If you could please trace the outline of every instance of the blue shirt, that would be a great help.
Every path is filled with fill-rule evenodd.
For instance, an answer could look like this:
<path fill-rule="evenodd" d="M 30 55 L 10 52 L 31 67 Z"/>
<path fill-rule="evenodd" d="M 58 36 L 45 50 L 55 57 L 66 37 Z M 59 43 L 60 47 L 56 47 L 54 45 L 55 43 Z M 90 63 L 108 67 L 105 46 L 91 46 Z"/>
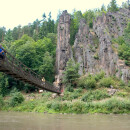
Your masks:
<path fill-rule="evenodd" d="M 4 48 L 2 46 L 0 49 L 0 52 L 2 52 Z M 4 52 L 1 54 L 4 55 Z"/>

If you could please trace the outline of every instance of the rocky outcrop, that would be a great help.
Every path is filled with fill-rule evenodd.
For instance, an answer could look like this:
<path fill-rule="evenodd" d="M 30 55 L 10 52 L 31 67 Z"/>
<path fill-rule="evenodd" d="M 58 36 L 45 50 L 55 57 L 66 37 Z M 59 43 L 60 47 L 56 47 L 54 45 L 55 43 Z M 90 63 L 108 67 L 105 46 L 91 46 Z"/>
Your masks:
<path fill-rule="evenodd" d="M 125 65 L 124 61 L 120 60 L 118 56 L 117 51 L 115 51 L 113 47 L 118 48 L 118 45 L 112 45 L 112 39 L 123 35 L 124 28 L 126 27 L 127 23 L 130 18 L 130 11 L 127 9 L 120 9 L 120 11 L 116 12 L 113 13 L 109 12 L 108 13 L 98 17 L 93 22 L 93 29 L 89 29 L 89 28 L 84 19 L 82 19 L 81 18 L 78 32 L 76 35 L 74 44 L 72 48 L 72 50 L 69 44 L 70 34 L 70 15 L 66 12 L 68 11 L 64 11 L 60 17 L 59 21 L 58 30 L 58 39 L 56 57 L 57 78 L 57 83 L 59 83 L 61 78 L 67 62 L 69 58 L 73 58 L 74 60 L 80 64 L 79 70 L 79 74 L 81 75 L 90 73 L 94 74 L 102 70 L 105 71 L 106 75 L 115 75 L 120 78 L 126 82 L 130 81 L 130 69 L 129 67 Z"/>
<path fill-rule="evenodd" d="M 93 27 L 93 29 L 99 38 L 100 43 L 99 46 L 99 50 L 98 54 L 99 54 L 100 65 L 101 65 L 103 70 L 105 71 L 107 75 L 115 75 L 121 78 L 126 82 L 130 79 L 130 76 L 129 67 L 125 66 L 124 61 L 119 60 L 118 55 L 114 49 L 112 48 L 112 44 L 111 40 L 114 38 L 116 38 L 123 35 L 124 28 L 126 27 L 128 20 L 130 17 L 130 13 L 128 9 L 121 9 L 121 10 L 115 13 L 108 12 L 106 15 L 104 13 L 102 16 L 98 17 L 97 18 L 94 22 Z"/>
<path fill-rule="evenodd" d="M 98 71 L 97 68 L 98 63 L 99 65 L 98 60 L 96 60 L 94 56 L 95 56 L 96 50 L 97 47 L 99 43 L 98 44 L 98 39 L 97 35 L 93 32 L 89 30 L 89 28 L 86 24 L 85 20 L 83 19 L 81 19 L 80 22 L 79 30 L 76 36 L 76 37 L 73 48 L 74 56 L 75 61 L 79 63 L 80 63 L 79 72 L 80 75 L 82 75 L 89 72 L 92 73 L 94 73 Z M 97 42 L 96 44 L 94 40 L 97 40 Z"/>
<path fill-rule="evenodd" d="M 62 74 L 65 68 L 67 62 L 71 57 L 72 59 L 72 51 L 71 47 L 69 43 L 70 39 L 70 15 L 66 12 L 68 11 L 63 11 L 63 12 L 59 19 L 58 30 L 57 29 L 58 33 L 57 43 L 56 54 L 56 75 L 55 79 L 56 77 L 56 81 L 55 83 L 57 87 L 60 82 L 62 77 Z"/>
<path fill-rule="evenodd" d="M 90 30 L 88 26 L 86 24 L 84 19 L 81 19 L 80 23 L 79 30 L 76 36 L 76 41 L 75 39 L 73 50 L 74 48 L 74 58 L 76 62 L 80 63 L 80 67 L 79 72 L 80 75 L 87 74 L 88 72 L 93 74 L 98 72 L 99 71 L 103 70 L 108 75 L 117 75 L 115 76 L 122 78 L 126 83 L 130 78 L 130 72 L 129 67 L 125 66 L 124 61 L 119 60 L 117 52 L 115 52 L 112 46 L 112 41 L 111 43 L 112 38 L 116 38 L 123 35 L 124 28 L 126 27 L 129 16 L 130 18 L 129 10 L 126 9 L 122 9 L 118 12 L 114 13 L 108 12 L 108 14 L 103 14 L 103 15 L 96 18 L 97 19 L 93 21 L 93 30 Z"/>

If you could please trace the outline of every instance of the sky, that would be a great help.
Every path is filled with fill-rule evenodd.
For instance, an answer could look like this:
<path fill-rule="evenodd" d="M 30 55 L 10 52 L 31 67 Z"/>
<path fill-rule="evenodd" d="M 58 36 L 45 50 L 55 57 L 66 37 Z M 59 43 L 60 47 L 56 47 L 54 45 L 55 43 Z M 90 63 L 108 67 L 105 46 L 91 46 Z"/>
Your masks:
<path fill-rule="evenodd" d="M 104 4 L 106 7 L 110 2 L 112 0 L 0 0 L 0 27 L 6 27 L 6 29 L 14 29 L 12 28 L 19 26 L 17 25 L 25 26 L 23 25 L 28 25 L 28 23 L 32 23 L 37 19 L 41 20 L 42 18 L 43 13 L 45 13 L 46 17 L 51 11 L 52 19 L 56 20 L 58 12 L 60 11 L 67 10 L 71 14 L 74 9 L 79 10 L 81 10 L 83 14 L 86 10 L 91 9 L 99 8 Z M 128 0 L 116 0 L 118 5 L 120 5 L 123 3 L 121 2 L 125 2 Z"/>

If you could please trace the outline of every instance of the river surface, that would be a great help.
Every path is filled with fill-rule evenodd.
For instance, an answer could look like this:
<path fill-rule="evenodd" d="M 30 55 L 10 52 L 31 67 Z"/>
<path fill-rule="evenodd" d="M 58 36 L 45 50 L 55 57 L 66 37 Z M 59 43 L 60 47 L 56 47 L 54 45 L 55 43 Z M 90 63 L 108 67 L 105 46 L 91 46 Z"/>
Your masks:
<path fill-rule="evenodd" d="M 102 114 L 80 114 L 76 115 L 72 114 L 50 114 L 36 113 L 32 113 L 6 112 L 0 112 L 0 130 L 130 130 L 130 115 L 116 115 L 112 114 L 108 115 Z"/>

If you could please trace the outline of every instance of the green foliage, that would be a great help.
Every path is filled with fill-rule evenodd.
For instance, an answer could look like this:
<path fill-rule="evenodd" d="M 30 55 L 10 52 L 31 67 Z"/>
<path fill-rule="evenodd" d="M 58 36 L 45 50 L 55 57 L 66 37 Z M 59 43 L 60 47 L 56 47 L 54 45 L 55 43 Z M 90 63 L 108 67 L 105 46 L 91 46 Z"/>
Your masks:
<path fill-rule="evenodd" d="M 103 78 L 104 78 L 105 74 L 105 73 L 106 72 L 102 71 L 100 72 L 95 75 L 94 76 L 95 80 L 98 81 Z"/>
<path fill-rule="evenodd" d="M 124 31 L 124 38 L 127 45 L 129 45 L 130 48 L 130 22 L 128 22 L 127 26 Z"/>
<path fill-rule="evenodd" d="M 66 89 L 67 91 L 72 92 L 74 91 L 73 86 L 71 84 L 67 84 Z"/>
<path fill-rule="evenodd" d="M 46 52 L 44 55 L 43 59 L 43 63 L 40 67 L 39 69 L 39 73 L 43 75 L 46 80 L 53 82 L 54 78 L 55 77 L 51 75 L 54 75 L 54 67 L 53 60 L 52 56 L 50 56 L 49 52 Z"/>
<path fill-rule="evenodd" d="M 116 98 L 111 98 L 111 99 L 106 102 L 105 101 L 104 108 L 105 106 L 107 111 L 111 111 L 113 113 L 117 114 L 118 113 L 122 113 L 127 112 L 125 113 L 129 112 L 130 108 L 130 100 L 124 99 L 126 100 L 120 100 Z"/>
<path fill-rule="evenodd" d="M 0 95 L 5 96 L 7 93 L 8 95 L 8 89 L 9 85 L 8 87 L 9 83 L 7 78 L 4 74 L 3 76 L 3 73 L 0 73 Z"/>
<path fill-rule="evenodd" d="M 90 102 L 94 100 L 99 100 L 103 99 L 108 98 L 110 97 L 106 90 L 96 90 L 94 91 L 90 91 L 86 93 L 83 95 L 81 100 L 85 102 Z"/>
<path fill-rule="evenodd" d="M 64 93 L 64 97 L 63 95 L 62 100 L 71 100 L 76 99 L 81 96 L 82 89 L 76 89 L 71 92 L 68 92 L 68 91 L 67 87 L 65 92 Z"/>
<path fill-rule="evenodd" d="M 117 92 L 116 95 L 120 97 L 127 97 L 129 95 L 128 92 Z"/>
<path fill-rule="evenodd" d="M 98 54 L 97 52 L 94 56 L 94 59 L 98 60 L 99 58 Z"/>
<path fill-rule="evenodd" d="M 75 86 L 75 84 L 78 77 L 79 79 L 78 69 L 79 71 L 79 64 L 75 64 L 70 58 L 69 61 L 67 63 L 64 73 L 63 80 L 63 84 L 64 82 L 67 86 L 69 84 L 70 85 L 71 83 L 71 86 Z"/>
<path fill-rule="evenodd" d="M 110 4 L 108 6 L 108 11 L 115 12 L 119 10 L 119 9 L 117 5 L 116 0 L 111 0 Z"/>
<path fill-rule="evenodd" d="M 110 77 L 106 77 L 102 79 L 101 79 L 99 83 L 100 87 L 111 87 L 109 86 L 114 84 L 114 83 L 113 79 Z"/>
<path fill-rule="evenodd" d="M 5 27 L 3 27 L 1 28 L 0 26 L 0 43 L 3 42 L 4 38 L 6 34 L 6 30 Z"/>
<path fill-rule="evenodd" d="M 125 60 L 125 64 L 128 66 L 130 66 L 130 41 L 129 40 L 130 36 L 129 38 L 130 34 L 130 30 L 129 32 L 130 28 L 130 24 L 128 22 L 128 25 L 124 32 L 124 36 L 120 37 L 119 37 L 113 41 L 119 44 L 118 53 L 120 59 Z"/>
<path fill-rule="evenodd" d="M 2 95 L 0 95 L 0 111 L 4 104 L 4 101 Z"/>
<path fill-rule="evenodd" d="M 52 93 L 50 92 L 43 92 L 42 95 L 42 97 L 50 97 Z"/>
<path fill-rule="evenodd" d="M 23 95 L 19 92 L 14 92 L 16 93 L 13 93 L 9 102 L 10 106 L 15 107 L 13 106 L 17 106 L 17 105 L 22 103 L 24 100 L 24 99 Z"/>
<path fill-rule="evenodd" d="M 90 10 L 86 11 L 83 15 L 84 19 L 85 17 L 86 22 L 89 26 L 91 29 L 93 26 L 93 19 L 95 18 L 95 14 L 93 10 Z"/>
<path fill-rule="evenodd" d="M 75 36 L 78 31 L 79 26 L 80 22 L 80 19 L 83 18 L 82 13 L 81 11 L 76 11 L 74 10 L 73 14 L 71 16 L 70 31 L 70 45 L 73 45 L 74 44 Z"/>
<path fill-rule="evenodd" d="M 79 79 L 78 84 L 79 87 L 88 89 L 92 89 L 96 87 L 96 81 L 93 76 L 92 78 L 92 75 L 89 75 L 84 77 L 83 77 Z"/>

